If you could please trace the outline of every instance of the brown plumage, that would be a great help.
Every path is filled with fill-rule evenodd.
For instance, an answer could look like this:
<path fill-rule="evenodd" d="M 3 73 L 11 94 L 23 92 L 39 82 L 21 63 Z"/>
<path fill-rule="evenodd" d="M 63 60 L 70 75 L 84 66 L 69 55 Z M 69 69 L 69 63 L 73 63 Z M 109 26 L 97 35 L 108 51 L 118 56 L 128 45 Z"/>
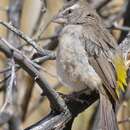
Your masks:
<path fill-rule="evenodd" d="M 98 126 L 97 126 L 99 130 L 118 130 L 116 118 L 114 111 L 114 106 L 117 101 L 119 97 L 119 92 L 117 91 L 120 87 L 123 90 L 122 86 L 126 84 L 126 71 L 123 58 L 120 50 L 117 50 L 117 45 L 115 40 L 113 37 L 105 27 L 104 23 L 95 11 L 87 2 L 75 2 L 77 3 L 68 5 L 61 10 L 55 18 L 54 21 L 61 24 L 64 24 L 65 26 L 61 32 L 59 40 L 60 42 L 57 53 L 57 71 L 59 78 L 63 84 L 70 87 L 75 91 L 79 91 L 85 88 L 92 89 L 98 89 L 100 96 L 100 120 Z M 122 77 L 119 77 L 121 73 Z"/>

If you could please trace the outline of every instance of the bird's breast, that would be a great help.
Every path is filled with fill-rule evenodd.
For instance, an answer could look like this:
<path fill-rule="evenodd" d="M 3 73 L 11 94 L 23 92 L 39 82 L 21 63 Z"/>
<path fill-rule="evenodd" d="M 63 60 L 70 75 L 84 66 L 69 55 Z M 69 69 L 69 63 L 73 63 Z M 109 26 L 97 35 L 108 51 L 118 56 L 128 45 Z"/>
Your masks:
<path fill-rule="evenodd" d="M 61 82 L 67 86 L 69 86 L 76 90 L 77 91 L 81 90 L 87 87 L 87 85 L 90 86 L 89 84 L 93 85 L 91 86 L 95 86 L 98 84 L 97 81 L 99 78 L 95 71 L 94 70 L 89 63 L 88 60 L 87 54 L 84 48 L 85 48 L 82 40 L 80 36 L 74 35 L 68 33 L 63 35 L 62 35 L 60 39 L 60 43 L 57 52 L 57 60 L 56 58 L 57 66 L 57 73 L 59 78 Z M 95 85 L 90 84 L 93 82 Z M 95 81 L 92 81 L 93 77 Z M 91 78 L 91 82 L 90 80 Z M 96 85 L 95 83 L 96 81 Z"/>
<path fill-rule="evenodd" d="M 66 35 L 66 36 L 64 35 L 60 40 L 60 44 L 57 51 L 57 68 L 58 66 L 57 70 L 62 69 L 63 73 L 67 74 L 69 78 L 70 78 L 74 81 L 78 81 L 78 75 L 76 74 L 80 73 L 77 71 L 81 71 L 80 69 L 81 65 L 82 67 L 86 65 L 87 63 L 88 65 L 88 60 L 86 54 L 86 53 L 82 44 L 80 40 L 76 37 Z M 62 75 L 61 74 L 60 71 L 58 74 Z"/>

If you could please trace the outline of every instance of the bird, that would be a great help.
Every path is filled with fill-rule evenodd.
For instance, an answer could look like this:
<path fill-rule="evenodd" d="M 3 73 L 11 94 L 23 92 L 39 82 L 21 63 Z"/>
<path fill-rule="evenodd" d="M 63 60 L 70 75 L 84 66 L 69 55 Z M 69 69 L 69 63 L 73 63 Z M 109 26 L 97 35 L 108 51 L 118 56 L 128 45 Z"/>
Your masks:
<path fill-rule="evenodd" d="M 117 43 L 111 33 L 107 30 L 104 22 L 101 18 L 88 2 L 81 1 L 77 1 L 72 4 L 67 5 L 60 10 L 57 15 L 53 18 L 53 22 L 64 25 L 59 37 L 59 44 L 57 49 L 56 60 L 56 68 L 58 77 L 61 83 L 62 83 L 66 86 L 70 87 L 74 92 L 79 92 L 83 90 L 87 91 L 87 89 L 93 90 L 97 90 L 99 94 L 99 100 L 100 104 L 99 111 L 99 117 L 100 119 L 97 125 L 97 130 L 118 130 L 118 126 L 116 117 L 115 106 L 119 99 L 122 92 L 125 92 L 125 88 L 127 85 L 126 79 L 127 77 L 127 70 L 125 64 L 125 60 L 121 51 L 118 47 Z"/>

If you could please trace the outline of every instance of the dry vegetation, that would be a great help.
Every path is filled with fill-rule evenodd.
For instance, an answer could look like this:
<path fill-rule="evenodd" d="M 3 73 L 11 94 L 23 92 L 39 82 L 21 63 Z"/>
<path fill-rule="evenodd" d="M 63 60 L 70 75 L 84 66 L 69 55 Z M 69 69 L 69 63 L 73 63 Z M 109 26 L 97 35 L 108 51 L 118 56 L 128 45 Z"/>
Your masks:
<path fill-rule="evenodd" d="M 57 79 L 55 67 L 55 54 L 56 48 L 58 44 L 58 32 L 63 28 L 59 26 L 50 22 L 52 18 L 58 11 L 68 0 L 0 0 L 0 101 L 1 105 L 0 114 L 0 122 L 1 130 L 44 130 L 63 130 L 70 130 L 72 126 L 72 130 L 90 130 L 93 124 L 98 106 L 98 93 L 94 91 L 90 94 L 84 98 L 81 94 L 76 101 L 73 97 L 73 94 L 59 96 L 59 95 L 55 90 L 66 94 L 70 93 L 68 89 L 64 88 L 61 84 Z M 120 44 L 120 48 L 122 48 L 125 56 L 128 55 L 126 60 L 130 59 L 128 51 L 130 47 L 130 35 L 126 36 L 130 30 L 130 0 L 88 0 L 97 10 L 100 15 L 105 21 L 114 37 L 117 39 Z M 130 97 L 130 89 L 128 83 L 128 89 L 122 97 L 122 101 L 118 109 L 117 115 L 119 123 L 120 130 L 130 130 L 130 111 L 129 109 L 130 105 L 129 101 Z M 79 99 L 85 100 L 87 98 L 88 102 L 82 103 L 77 100 Z M 37 123 L 40 119 L 42 122 Z M 129 65 L 129 61 L 127 61 L 128 67 Z M 47 119 L 48 123 L 45 123 Z"/>

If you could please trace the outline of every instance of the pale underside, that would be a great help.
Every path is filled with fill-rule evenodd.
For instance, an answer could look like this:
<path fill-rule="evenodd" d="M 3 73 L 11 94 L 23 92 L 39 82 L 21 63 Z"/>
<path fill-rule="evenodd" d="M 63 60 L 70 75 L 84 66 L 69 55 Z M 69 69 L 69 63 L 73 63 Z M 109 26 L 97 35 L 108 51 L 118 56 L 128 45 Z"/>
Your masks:
<path fill-rule="evenodd" d="M 71 28 L 65 27 L 62 32 L 61 35 L 60 39 L 60 43 L 59 47 L 57 51 L 57 73 L 60 81 L 66 86 L 67 86 L 71 87 L 73 91 L 79 91 L 89 87 L 92 89 L 94 89 L 101 85 L 102 83 L 100 78 L 93 68 L 89 63 L 87 53 L 85 49 L 85 45 L 86 44 L 80 43 L 84 41 L 80 38 L 82 37 L 81 35 L 82 27 L 79 25 L 75 27 L 76 26 L 71 25 Z"/>

